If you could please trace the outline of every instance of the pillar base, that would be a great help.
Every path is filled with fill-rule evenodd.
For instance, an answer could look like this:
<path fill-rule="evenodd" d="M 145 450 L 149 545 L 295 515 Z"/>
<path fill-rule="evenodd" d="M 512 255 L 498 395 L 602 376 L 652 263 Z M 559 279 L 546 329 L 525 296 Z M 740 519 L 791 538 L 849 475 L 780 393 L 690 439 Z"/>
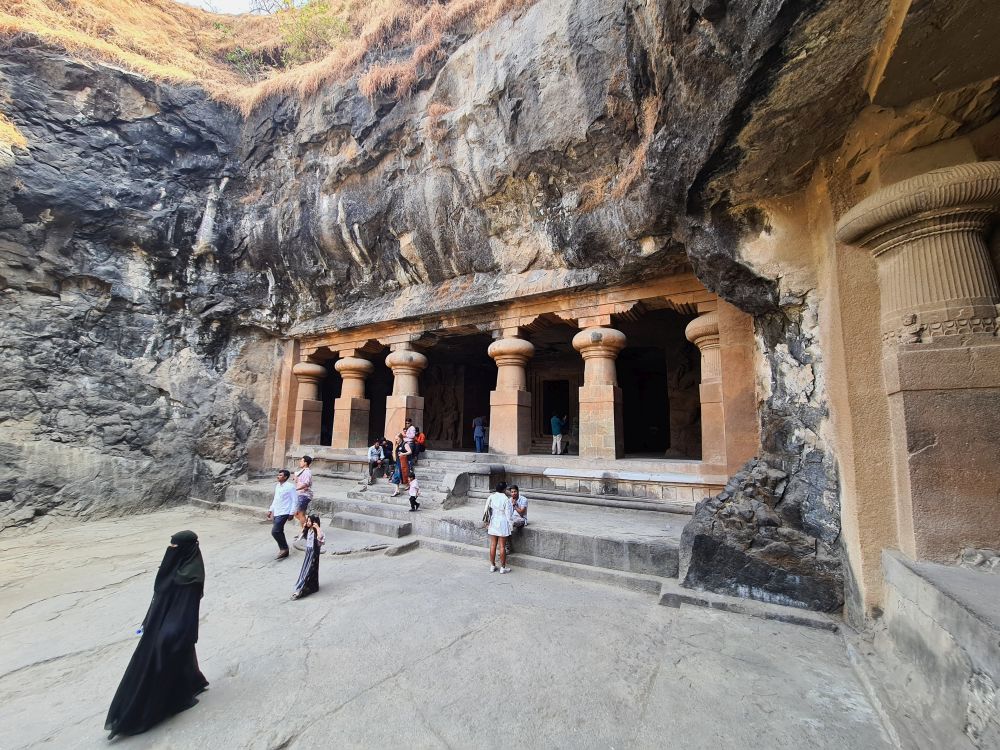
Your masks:
<path fill-rule="evenodd" d="M 295 417 L 295 428 L 293 436 L 293 443 L 300 445 L 316 445 L 320 443 L 322 424 L 322 410 L 323 404 L 322 400 L 303 399 L 297 403 Z"/>
<path fill-rule="evenodd" d="M 700 384 L 701 414 L 701 462 L 708 464 L 726 466 L 726 431 L 724 406 L 722 400 L 722 383 L 716 382 Z"/>
<path fill-rule="evenodd" d="M 886 353 L 883 362 L 893 435 L 897 478 L 897 510 L 901 549 L 915 559 L 951 562 L 966 547 L 994 547 L 1000 536 L 1000 506 L 997 502 L 996 454 L 1000 433 L 1000 341 L 987 346 L 959 347 L 933 344 L 902 346 Z"/>
<path fill-rule="evenodd" d="M 524 390 L 504 390 L 490 391 L 490 433 L 489 448 L 491 452 L 507 455 L 525 455 L 530 453 L 531 443 L 531 392 Z"/>
<path fill-rule="evenodd" d="M 617 385 L 592 385 L 579 388 L 580 413 L 579 424 L 579 456 L 614 459 L 621 457 L 624 452 L 624 443 L 622 409 L 622 391 Z"/>
<path fill-rule="evenodd" d="M 405 429 L 405 419 L 408 417 L 412 419 L 415 426 L 423 427 L 424 398 L 420 396 L 405 395 L 401 396 L 390 395 L 386 399 L 386 409 L 385 436 L 391 440 Z"/>
<path fill-rule="evenodd" d="M 370 402 L 367 398 L 343 397 L 334 400 L 334 421 L 331 447 L 335 449 L 342 449 L 365 448 L 369 443 L 369 426 Z"/>

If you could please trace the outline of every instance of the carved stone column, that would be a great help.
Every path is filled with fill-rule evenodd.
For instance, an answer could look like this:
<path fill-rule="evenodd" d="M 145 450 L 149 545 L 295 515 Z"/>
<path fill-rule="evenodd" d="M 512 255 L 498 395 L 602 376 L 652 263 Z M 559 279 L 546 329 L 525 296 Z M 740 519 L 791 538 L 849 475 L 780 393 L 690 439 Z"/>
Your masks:
<path fill-rule="evenodd" d="M 521 455 L 530 453 L 531 441 L 531 393 L 527 389 L 526 364 L 534 352 L 534 347 L 528 340 L 510 336 L 491 342 L 487 352 L 496 362 L 498 369 L 496 388 L 490 395 L 489 447 L 491 451 L 502 454 Z"/>
<path fill-rule="evenodd" d="M 404 430 L 406 417 L 411 418 L 416 426 L 423 426 L 424 399 L 419 394 L 419 375 L 426 367 L 428 363 L 426 356 L 413 350 L 410 343 L 392 344 L 392 350 L 386 359 L 386 364 L 392 371 L 394 376 L 393 391 L 386 401 L 385 435 L 391 439 Z"/>
<path fill-rule="evenodd" d="M 293 366 L 292 371 L 298 382 L 298 394 L 296 403 L 293 442 L 299 445 L 316 445 L 320 443 L 322 415 L 322 402 L 319 391 L 319 384 L 327 375 L 326 368 L 314 362 L 300 361 Z"/>
<path fill-rule="evenodd" d="M 883 369 L 889 403 L 897 503 L 898 535 L 903 552 L 922 559 L 951 560 L 964 547 L 991 546 L 1000 536 L 1000 506 L 996 503 L 995 457 L 1000 438 L 1000 343 L 996 337 L 1000 288 L 988 251 L 987 235 L 1000 213 L 1000 162 L 984 162 L 939 169 L 886 187 L 855 206 L 838 223 L 837 240 L 869 249 L 874 256 L 879 275 Z"/>
<path fill-rule="evenodd" d="M 686 325 L 685 335 L 700 351 L 701 382 L 700 387 L 702 450 L 701 460 L 706 463 L 726 465 L 726 439 L 721 370 L 719 322 L 717 312 L 713 310 L 701 315 Z"/>
<path fill-rule="evenodd" d="M 369 441 L 369 426 L 370 402 L 365 396 L 365 380 L 374 370 L 374 365 L 368 360 L 354 356 L 354 350 L 341 352 L 341 358 L 333 365 L 342 377 L 341 396 L 334 401 L 334 417 L 331 448 L 339 449 L 365 448 Z"/>
<path fill-rule="evenodd" d="M 579 431 L 579 450 L 581 456 L 608 458 L 619 458 L 624 453 L 624 439 L 622 419 L 622 393 L 618 386 L 615 360 L 618 354 L 626 345 L 626 336 L 618 330 L 599 326 L 586 328 L 575 335 L 571 343 L 584 359 L 584 384 L 579 390 L 580 408 Z"/>

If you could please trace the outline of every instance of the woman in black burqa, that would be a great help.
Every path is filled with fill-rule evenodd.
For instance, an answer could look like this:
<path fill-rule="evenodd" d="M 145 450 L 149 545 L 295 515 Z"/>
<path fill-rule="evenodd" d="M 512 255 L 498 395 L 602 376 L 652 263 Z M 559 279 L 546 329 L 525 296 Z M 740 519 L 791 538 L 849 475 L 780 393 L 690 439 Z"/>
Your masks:
<path fill-rule="evenodd" d="M 172 536 L 156 576 L 153 598 L 142 625 L 142 636 L 113 699 L 105 725 L 111 736 L 137 734 L 147 730 L 162 720 L 197 704 L 196 696 L 207 688 L 208 682 L 199 670 L 195 647 L 198 637 L 199 609 L 204 587 L 205 571 L 196 533 L 183 531 Z"/>

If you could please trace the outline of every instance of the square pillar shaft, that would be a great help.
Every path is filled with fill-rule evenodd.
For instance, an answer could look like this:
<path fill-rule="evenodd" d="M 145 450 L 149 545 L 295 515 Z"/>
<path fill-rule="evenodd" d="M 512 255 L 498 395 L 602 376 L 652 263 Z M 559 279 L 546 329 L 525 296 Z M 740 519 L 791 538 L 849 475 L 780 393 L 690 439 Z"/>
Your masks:
<path fill-rule="evenodd" d="M 579 430 L 579 452 L 581 457 L 587 457 L 613 459 L 621 457 L 624 453 L 624 439 L 622 409 L 622 391 L 617 385 L 585 385 L 579 389 L 580 407 Z"/>
<path fill-rule="evenodd" d="M 525 390 L 504 389 L 492 391 L 490 395 L 490 433 L 489 448 L 491 452 L 508 455 L 524 455 L 530 453 L 531 443 L 531 393 Z"/>
<path fill-rule="evenodd" d="M 302 399 L 296 404 L 295 421 L 295 428 L 293 436 L 293 443 L 300 445 L 316 445 L 320 443 L 322 422 L 322 401 L 313 399 Z"/>
<path fill-rule="evenodd" d="M 391 395 L 386 398 L 386 410 L 385 435 L 391 440 L 405 429 L 405 418 L 411 418 L 416 426 L 423 426 L 424 398 L 420 396 L 408 395 Z"/>
<path fill-rule="evenodd" d="M 334 421 L 331 447 L 335 449 L 346 449 L 365 448 L 369 443 L 368 431 L 369 427 L 370 401 L 364 398 L 350 397 L 344 397 L 334 400 Z"/>

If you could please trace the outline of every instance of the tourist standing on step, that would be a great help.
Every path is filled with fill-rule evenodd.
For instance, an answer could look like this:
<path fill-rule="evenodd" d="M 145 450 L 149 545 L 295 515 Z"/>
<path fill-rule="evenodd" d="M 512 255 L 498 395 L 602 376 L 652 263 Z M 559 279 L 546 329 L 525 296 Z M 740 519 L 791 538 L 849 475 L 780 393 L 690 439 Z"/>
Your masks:
<path fill-rule="evenodd" d="M 410 507 L 411 512 L 419 509 L 420 505 L 417 499 L 420 492 L 419 487 L 419 483 L 416 477 L 415 472 L 411 470 L 408 476 L 409 480 L 408 491 Z"/>
<path fill-rule="evenodd" d="M 283 559 L 289 557 L 289 549 L 284 530 L 285 523 L 295 514 L 297 506 L 297 495 L 294 484 L 290 480 L 290 472 L 285 469 L 280 469 L 277 475 L 277 481 L 272 502 L 267 514 L 267 518 L 272 521 L 272 535 L 279 547 L 279 553 L 275 559 Z"/>
<path fill-rule="evenodd" d="M 513 510 L 511 535 L 507 541 L 507 554 L 511 554 L 513 551 L 512 543 L 514 535 L 522 531 L 527 522 L 527 514 L 528 502 L 527 498 L 522 495 L 517 485 L 511 485 L 509 488 L 509 494 Z"/>
<path fill-rule="evenodd" d="M 300 467 L 295 473 L 294 477 L 297 496 L 297 504 L 295 512 L 295 517 L 299 524 L 300 532 L 305 526 L 306 512 L 313 497 L 313 480 L 310 467 L 313 459 L 307 455 L 300 458 Z"/>
<path fill-rule="evenodd" d="M 410 445 L 406 442 L 404 433 L 400 433 L 397 437 L 395 447 L 396 469 L 392 480 L 396 485 L 396 489 L 392 494 L 393 497 L 398 496 L 403 484 L 407 483 L 410 471 L 408 460 L 412 451 Z"/>
<path fill-rule="evenodd" d="M 368 450 L 368 484 L 370 485 L 374 483 L 376 471 L 384 465 L 384 455 L 382 445 L 382 439 L 376 438 Z"/>
<path fill-rule="evenodd" d="M 475 445 L 475 452 L 480 453 L 485 452 L 486 438 L 486 417 L 479 416 L 473 419 L 473 434 Z"/>
<path fill-rule="evenodd" d="M 557 413 L 553 413 L 550 421 L 552 436 L 552 455 L 560 455 L 562 452 L 562 438 L 564 430 L 568 422 L 568 414 L 561 418 L 558 417 Z"/>
<path fill-rule="evenodd" d="M 489 537 L 489 548 L 490 568 L 491 572 L 497 572 L 496 560 L 497 552 L 499 547 L 500 561 L 499 573 L 505 574 L 511 572 L 507 565 L 506 543 L 511 533 L 513 520 L 513 510 L 511 502 L 505 491 L 507 487 L 506 482 L 499 482 L 496 486 L 495 491 L 487 498 L 485 514 L 488 514 L 487 533 Z"/>

